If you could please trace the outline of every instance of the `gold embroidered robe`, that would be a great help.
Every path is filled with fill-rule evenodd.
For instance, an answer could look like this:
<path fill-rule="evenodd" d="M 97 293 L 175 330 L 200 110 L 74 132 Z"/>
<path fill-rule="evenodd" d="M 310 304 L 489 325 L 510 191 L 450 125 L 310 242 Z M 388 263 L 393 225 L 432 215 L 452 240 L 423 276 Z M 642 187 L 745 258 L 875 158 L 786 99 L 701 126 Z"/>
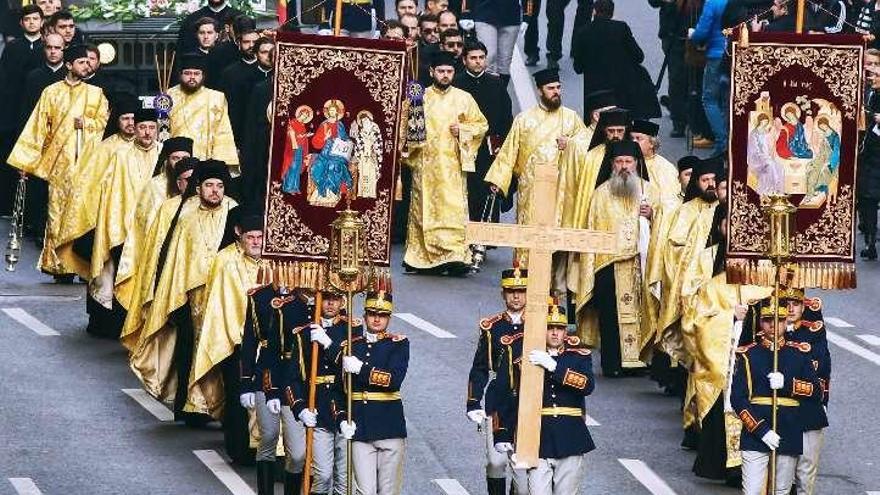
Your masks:
<path fill-rule="evenodd" d="M 450 262 L 470 263 L 470 250 L 465 241 L 465 223 L 469 220 L 468 213 L 466 173 L 474 170 L 477 151 L 488 128 L 488 123 L 470 94 L 453 86 L 442 92 L 431 85 L 425 92 L 424 103 L 427 139 L 424 144 L 413 149 L 405 163 L 412 168 L 412 192 L 404 261 L 410 266 L 421 269 L 431 268 Z M 449 126 L 457 122 L 460 128 L 459 137 L 452 136 Z"/>
<path fill-rule="evenodd" d="M 43 91 L 38 101 L 7 160 L 11 166 L 47 181 L 49 185 L 49 198 L 47 222 L 44 238 L 44 244 L 38 266 L 40 270 L 55 275 L 73 272 L 58 259 L 55 252 L 62 217 L 73 177 L 81 159 L 100 143 L 108 116 L 108 104 L 101 88 L 82 82 L 72 84 L 65 79 L 49 86 Z M 83 119 L 83 127 L 78 140 L 73 120 L 78 117 Z M 77 141 L 80 148 L 77 155 Z"/>
<path fill-rule="evenodd" d="M 238 243 L 233 243 L 220 251 L 212 265 L 205 288 L 204 318 L 195 350 L 192 371 L 189 381 L 189 395 L 184 411 L 209 414 L 219 419 L 224 405 L 222 373 L 219 367 L 220 363 L 232 354 L 235 347 L 241 343 L 248 301 L 248 291 L 257 286 L 259 260 L 246 255 Z M 234 401 L 238 398 L 227 398 Z"/>
<path fill-rule="evenodd" d="M 240 174 L 238 155 L 228 114 L 228 105 L 223 93 L 204 87 L 191 94 L 185 93 L 178 85 L 169 89 L 168 93 L 174 102 L 170 115 L 170 136 L 186 136 L 193 140 L 193 156 L 202 160 L 213 159 L 224 161 L 229 167 L 234 178 Z"/>

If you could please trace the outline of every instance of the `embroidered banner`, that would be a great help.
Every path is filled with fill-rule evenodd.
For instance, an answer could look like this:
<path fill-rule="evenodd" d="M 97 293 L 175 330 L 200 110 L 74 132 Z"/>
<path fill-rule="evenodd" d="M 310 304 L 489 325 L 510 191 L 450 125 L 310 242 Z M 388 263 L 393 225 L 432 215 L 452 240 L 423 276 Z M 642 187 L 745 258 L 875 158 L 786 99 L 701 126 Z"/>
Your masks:
<path fill-rule="evenodd" d="M 389 266 L 391 216 L 400 138 L 400 125 L 405 83 L 406 48 L 402 42 L 284 33 L 279 33 L 276 48 L 276 71 L 267 191 L 263 256 L 270 261 L 275 280 L 280 279 L 295 286 L 322 287 L 330 242 L 330 224 L 346 205 L 345 194 L 352 195 L 352 209 L 360 212 L 365 222 L 366 261 L 375 266 Z"/>
<path fill-rule="evenodd" d="M 762 197 L 770 193 L 786 193 L 796 209 L 791 233 L 792 263 L 796 274 L 794 283 L 802 287 L 855 288 L 854 240 L 855 220 L 855 185 L 864 43 L 861 36 L 765 33 L 753 33 L 748 47 L 734 41 L 731 76 L 730 123 L 729 236 L 727 256 L 727 272 L 730 283 L 769 284 L 773 279 L 773 267 L 764 255 L 768 241 L 768 223 L 761 210 Z"/>

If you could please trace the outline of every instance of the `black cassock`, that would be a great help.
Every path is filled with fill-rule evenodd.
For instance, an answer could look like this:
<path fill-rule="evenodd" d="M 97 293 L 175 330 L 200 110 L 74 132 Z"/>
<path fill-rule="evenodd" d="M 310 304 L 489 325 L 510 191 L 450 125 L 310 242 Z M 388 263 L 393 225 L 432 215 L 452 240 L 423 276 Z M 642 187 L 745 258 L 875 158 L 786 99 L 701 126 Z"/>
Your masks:
<path fill-rule="evenodd" d="M 265 200 L 271 126 L 267 116 L 267 110 L 272 98 L 272 90 L 273 79 L 270 75 L 254 85 L 249 99 L 246 106 L 244 118 L 245 123 L 241 150 L 242 154 L 242 199 L 245 204 L 251 207 L 262 208 Z"/>
<path fill-rule="evenodd" d="M 244 141 L 248 99 L 256 84 L 267 77 L 267 73 L 260 70 L 257 61 L 249 63 L 240 59 L 227 66 L 220 78 L 220 88 L 226 97 L 228 108 L 228 113 L 237 149 L 243 149 Z"/>

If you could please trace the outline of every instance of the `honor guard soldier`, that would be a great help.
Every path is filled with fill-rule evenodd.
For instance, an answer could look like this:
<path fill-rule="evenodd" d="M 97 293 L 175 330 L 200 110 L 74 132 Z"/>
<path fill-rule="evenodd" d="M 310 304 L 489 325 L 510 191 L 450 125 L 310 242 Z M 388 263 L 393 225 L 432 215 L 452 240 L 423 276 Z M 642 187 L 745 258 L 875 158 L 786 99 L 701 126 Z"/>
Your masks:
<path fill-rule="evenodd" d="M 250 292 L 241 350 L 241 393 L 240 400 L 242 406 L 255 411 L 260 435 L 260 442 L 256 456 L 258 495 L 270 495 L 274 493 L 274 474 L 275 454 L 282 421 L 284 433 L 283 443 L 286 457 L 284 485 L 286 494 L 299 493 L 305 456 L 304 429 L 297 422 L 289 404 L 282 406 L 283 382 L 291 378 L 280 371 L 284 368 L 285 352 L 291 352 L 290 336 L 292 329 L 306 325 L 310 319 L 308 299 L 301 293 L 267 285 Z M 301 397 L 305 385 L 298 383 L 289 387 Z"/>
<path fill-rule="evenodd" d="M 528 470 L 528 492 L 532 495 L 570 495 L 579 492 L 583 455 L 595 449 L 585 422 L 585 397 L 591 394 L 595 388 L 591 352 L 580 344 L 579 338 L 574 336 L 566 337 L 568 321 L 563 309 L 555 301 L 550 304 L 547 324 L 546 351 L 533 350 L 528 357 L 530 363 L 545 368 L 538 467 Z M 510 453 L 514 450 L 513 442 L 516 434 L 519 380 L 521 369 L 523 332 L 500 337 L 504 350 L 497 379 L 498 405 L 500 424 L 495 426 L 495 447 L 499 452 Z"/>
<path fill-rule="evenodd" d="M 337 362 L 341 362 L 343 371 L 337 391 L 345 385 L 342 381 L 346 373 L 351 375 L 352 422 L 348 422 L 344 395 L 337 403 L 339 407 L 336 417 L 341 432 L 344 437 L 353 441 L 352 458 L 355 485 L 359 495 L 400 495 L 405 451 L 406 426 L 400 392 L 400 388 L 407 372 L 409 357 L 409 342 L 404 335 L 391 334 L 387 330 L 393 307 L 391 294 L 381 290 L 368 293 L 364 306 L 365 316 L 365 328 L 363 334 L 343 343 Z M 351 345 L 351 356 L 344 356 L 346 345 Z"/>
<path fill-rule="evenodd" d="M 756 342 L 738 348 L 731 393 L 731 404 L 743 424 L 741 436 L 743 493 L 747 495 L 761 495 L 765 493 L 788 495 L 794 481 L 797 458 L 802 452 L 804 427 L 802 410 L 805 402 L 821 400 L 821 387 L 811 360 L 812 345 L 785 339 L 788 311 L 774 300 L 762 305 L 760 312 L 760 334 L 756 336 Z M 764 492 L 771 450 L 776 452 L 775 488 Z M 776 430 L 772 428 L 772 394 L 776 389 L 778 410 Z M 773 372 L 774 348 L 778 350 L 778 371 Z M 775 321 L 777 310 L 779 314 L 779 322 Z"/>
<path fill-rule="evenodd" d="M 795 483 L 797 495 L 812 495 L 815 491 L 815 487 L 818 471 L 820 453 L 824 438 L 824 430 L 828 425 L 827 409 L 831 368 L 831 358 L 821 311 L 822 301 L 818 298 L 806 298 L 803 289 L 785 288 L 778 297 L 786 305 L 788 313 L 788 340 L 808 343 L 811 347 L 811 362 L 816 372 L 821 388 L 821 401 L 802 401 L 801 406 L 801 416 L 804 428 L 803 441 L 803 452 L 797 462 Z"/>
<path fill-rule="evenodd" d="M 496 377 L 503 349 L 500 339 L 508 335 L 523 334 L 523 312 L 526 302 L 527 270 L 520 269 L 517 262 L 514 268 L 503 271 L 501 281 L 502 295 L 506 308 L 503 312 L 484 318 L 479 322 L 480 334 L 468 380 L 468 392 L 466 404 L 466 411 L 469 419 L 485 430 L 487 460 L 486 465 L 487 490 L 489 495 L 506 495 L 506 470 L 509 460 L 507 455 L 494 449 L 493 425 L 497 423 Z M 511 493 L 518 495 L 524 495 L 528 493 L 527 481 L 523 470 L 514 470 Z M 485 392 L 485 407 L 480 404 Z"/>

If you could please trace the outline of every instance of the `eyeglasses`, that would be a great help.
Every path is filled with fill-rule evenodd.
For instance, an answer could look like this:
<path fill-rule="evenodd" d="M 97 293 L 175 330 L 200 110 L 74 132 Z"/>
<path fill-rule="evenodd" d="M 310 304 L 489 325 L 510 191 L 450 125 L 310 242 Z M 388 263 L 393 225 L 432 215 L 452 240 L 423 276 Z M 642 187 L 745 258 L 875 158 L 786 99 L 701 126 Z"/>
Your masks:
<path fill-rule="evenodd" d="M 459 47 L 463 47 L 465 43 L 458 41 L 450 41 L 452 42 L 447 42 L 446 41 L 445 46 L 451 48 Z"/>
<path fill-rule="evenodd" d="M 435 32 L 437 31 L 436 28 L 423 28 L 419 31 L 426 34 L 430 34 Z"/>

